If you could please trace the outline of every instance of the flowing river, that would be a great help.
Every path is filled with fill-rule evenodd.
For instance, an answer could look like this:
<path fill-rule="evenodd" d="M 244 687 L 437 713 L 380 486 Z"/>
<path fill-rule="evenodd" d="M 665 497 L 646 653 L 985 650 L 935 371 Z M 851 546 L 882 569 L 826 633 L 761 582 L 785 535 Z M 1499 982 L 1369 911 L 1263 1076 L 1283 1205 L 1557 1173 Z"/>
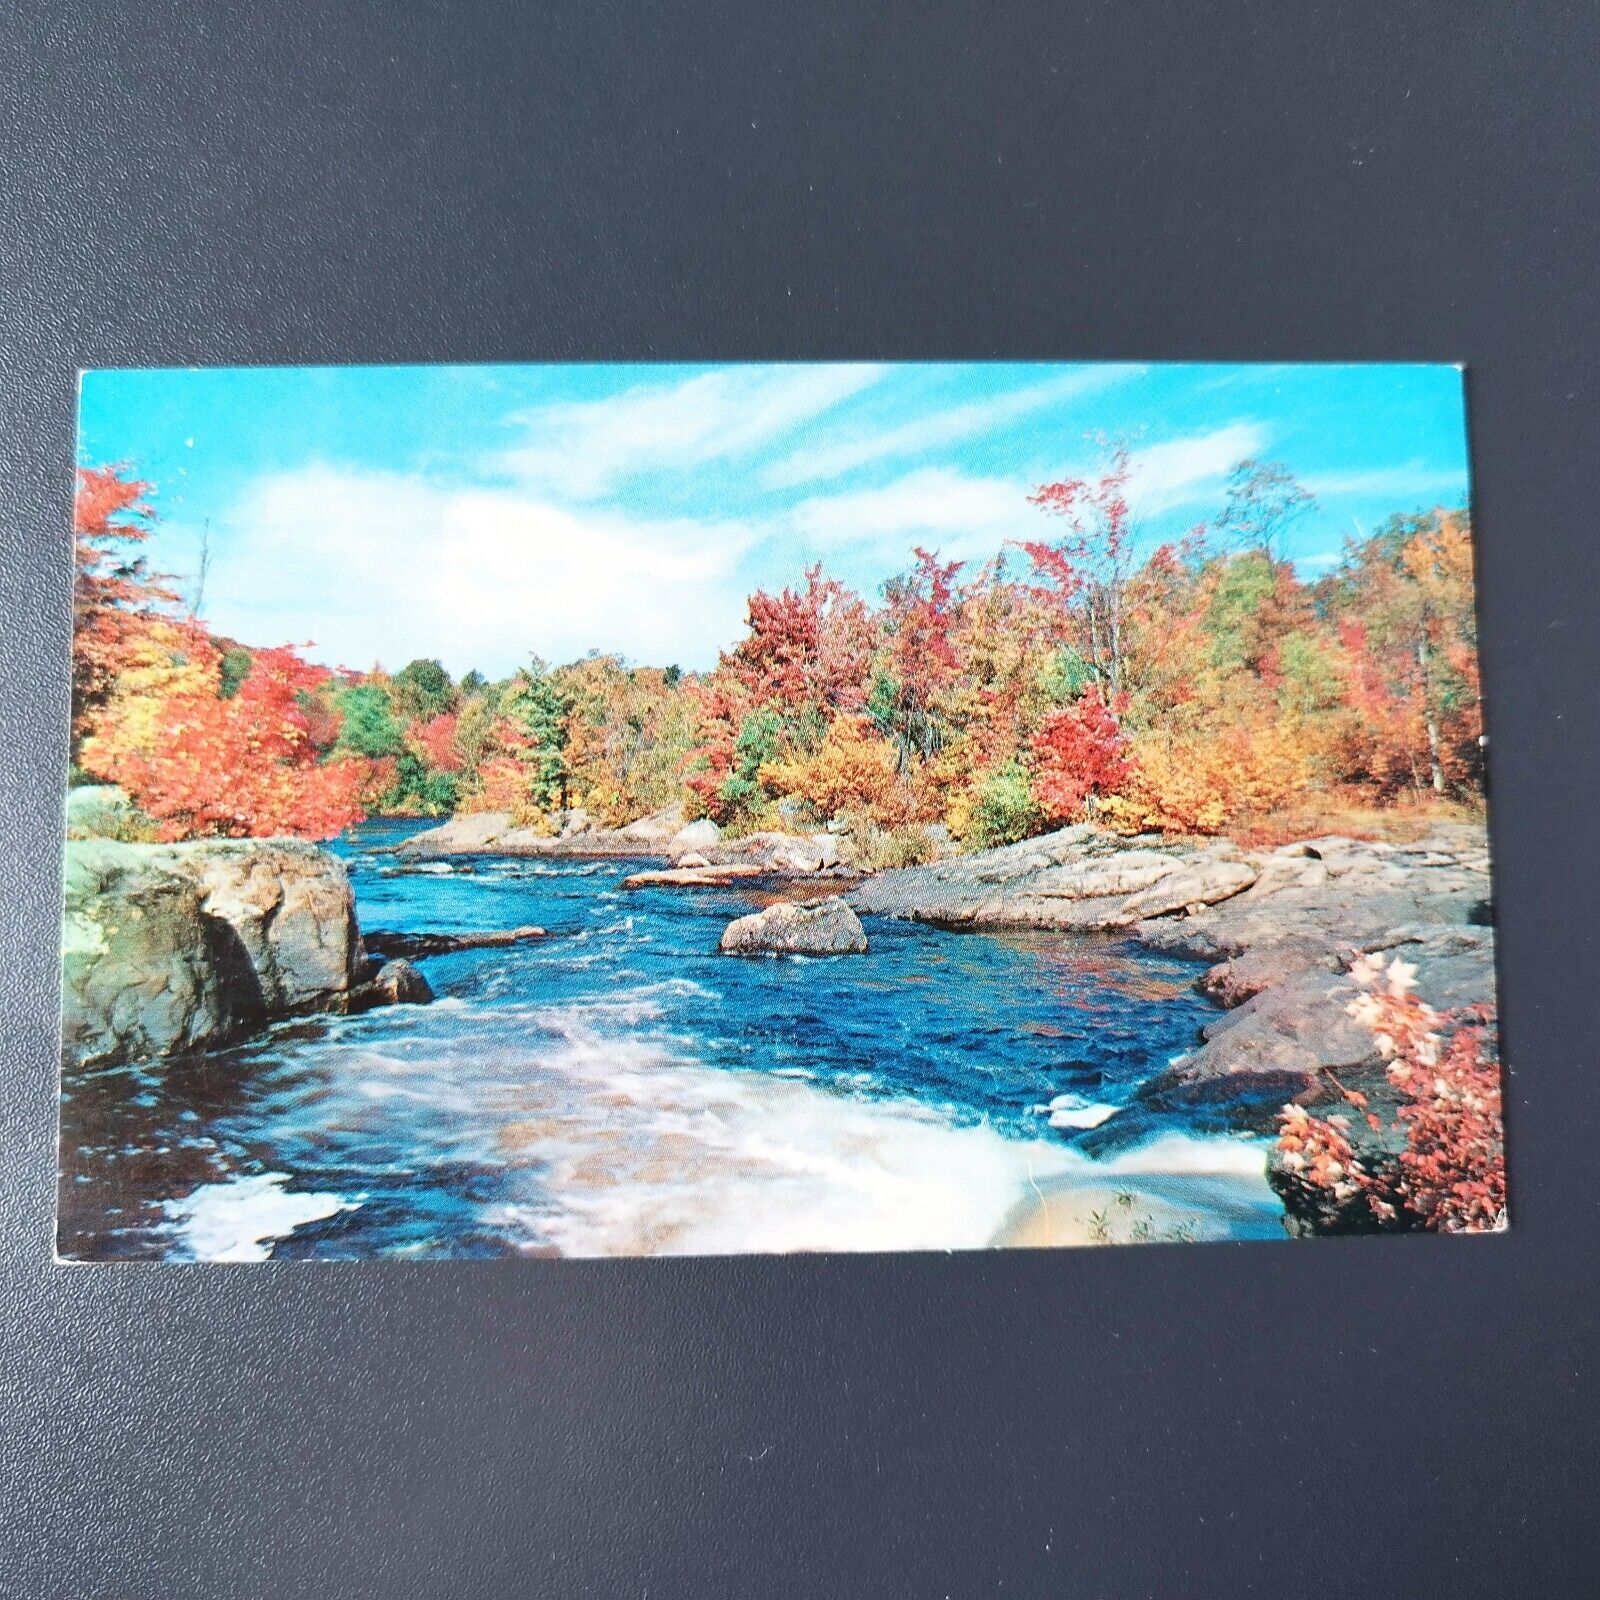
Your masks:
<path fill-rule="evenodd" d="M 620 889 L 639 861 L 471 857 L 410 863 L 378 850 L 415 830 L 415 822 L 372 821 L 342 840 L 364 928 L 464 931 L 541 924 L 552 937 L 526 945 L 459 952 L 418 962 L 439 998 L 432 1005 L 283 1023 L 244 1047 L 183 1061 L 68 1075 L 62 1111 L 61 1253 L 72 1257 L 210 1260 L 931 1249 L 1175 1239 L 1282 1237 L 1279 1207 L 1263 1178 L 1263 1142 L 1182 1125 L 1087 1156 L 1050 1116 L 1106 1117 L 1106 1133 L 1140 1082 L 1189 1049 L 1213 1008 L 1192 989 L 1198 967 L 1124 942 L 1045 934 L 977 935 L 868 919 L 869 954 L 831 959 L 719 957 L 716 942 L 727 921 L 772 898 L 757 890 Z"/>

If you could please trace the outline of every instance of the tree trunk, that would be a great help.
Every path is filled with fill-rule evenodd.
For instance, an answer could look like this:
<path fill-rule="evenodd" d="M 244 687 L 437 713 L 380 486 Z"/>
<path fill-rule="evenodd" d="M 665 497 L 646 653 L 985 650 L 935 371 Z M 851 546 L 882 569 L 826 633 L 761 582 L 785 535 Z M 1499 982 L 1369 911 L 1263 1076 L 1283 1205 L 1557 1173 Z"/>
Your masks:
<path fill-rule="evenodd" d="M 1437 794 L 1444 795 L 1445 785 L 1440 754 L 1440 739 L 1437 720 L 1432 707 L 1428 684 L 1428 660 L 1426 635 L 1419 635 L 1416 652 L 1419 669 L 1424 718 L 1429 750 L 1432 787 Z"/>

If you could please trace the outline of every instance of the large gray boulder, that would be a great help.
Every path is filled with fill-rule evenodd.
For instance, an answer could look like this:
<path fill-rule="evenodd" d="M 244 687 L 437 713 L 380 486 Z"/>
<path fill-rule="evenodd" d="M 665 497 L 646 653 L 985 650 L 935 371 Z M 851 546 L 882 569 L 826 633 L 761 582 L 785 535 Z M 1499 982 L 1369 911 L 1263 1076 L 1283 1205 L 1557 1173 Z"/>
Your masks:
<path fill-rule="evenodd" d="M 478 852 L 488 849 L 513 828 L 513 820 L 507 812 L 478 812 L 454 815 L 440 825 L 420 831 L 400 843 L 396 848 L 400 854 L 441 855 Z"/>
<path fill-rule="evenodd" d="M 204 911 L 227 922 L 241 942 L 255 972 L 267 1010 L 275 1016 L 315 1008 L 329 995 L 345 990 L 361 952 L 353 894 L 342 864 L 332 855 L 307 841 L 281 840 L 204 840 L 166 847 L 155 859 L 192 879 L 202 893 Z"/>
<path fill-rule="evenodd" d="M 865 953 L 868 948 L 867 937 L 855 912 L 837 895 L 813 904 L 779 903 L 728 924 L 718 946 L 723 954 L 754 954 L 773 953 L 821 956 Z"/>
<path fill-rule="evenodd" d="M 665 844 L 686 825 L 684 809 L 680 803 L 673 803 L 623 826 L 617 831 L 620 838 L 643 847 L 658 847 Z"/>
<path fill-rule="evenodd" d="M 325 851 L 300 841 L 207 841 L 157 846 L 82 839 L 66 845 L 63 950 L 63 1050 L 71 1064 L 106 1063 L 163 1057 L 231 1042 L 277 1017 L 331 1007 L 350 985 L 363 960 L 352 895 L 342 863 Z"/>
<path fill-rule="evenodd" d="M 678 829 L 667 842 L 668 849 L 673 852 L 700 851 L 717 845 L 721 838 L 721 831 L 716 823 L 705 817 Z"/>

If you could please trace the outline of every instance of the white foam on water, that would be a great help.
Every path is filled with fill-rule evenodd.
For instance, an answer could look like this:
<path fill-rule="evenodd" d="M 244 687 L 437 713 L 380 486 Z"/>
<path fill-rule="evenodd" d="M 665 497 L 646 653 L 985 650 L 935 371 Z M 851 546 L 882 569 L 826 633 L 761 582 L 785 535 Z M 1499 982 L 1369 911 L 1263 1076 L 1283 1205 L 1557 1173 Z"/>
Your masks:
<path fill-rule="evenodd" d="M 704 1066 L 699 1041 L 673 1031 L 670 999 L 713 992 L 675 976 L 569 1003 L 437 1004 L 406 1016 L 404 1032 L 329 1049 L 327 1093 L 306 1106 L 313 1125 L 362 1146 L 404 1148 L 405 1171 L 493 1170 L 492 1196 L 470 1201 L 478 1224 L 516 1249 L 576 1256 L 695 1255 L 817 1251 L 967 1250 L 1003 1242 L 1089 1243 L 1080 1227 L 1042 1240 L 1013 1237 L 1030 1206 L 1086 1215 L 1129 1192 L 1165 1227 L 1200 1219 L 1195 1237 L 1258 1237 L 1275 1201 L 1264 1179 L 1264 1142 L 1174 1134 L 1094 1160 L 1047 1133 L 1021 1139 L 983 1123 L 960 1125 L 940 1107 L 878 1096 L 873 1074 L 816 1063 L 765 1070 Z M 210 1259 L 261 1259 L 263 1242 L 348 1204 L 337 1196 L 284 1194 L 281 1175 L 198 1190 L 172 1216 L 194 1253 Z"/>
<path fill-rule="evenodd" d="M 547 1011 L 542 1021 L 561 1041 L 542 1052 L 541 1070 L 579 1091 L 579 1116 L 540 1122 L 521 1155 L 541 1163 L 543 1195 L 494 1208 L 485 1221 L 536 1247 L 575 1256 L 740 1254 L 762 1252 L 967 1250 L 994 1244 L 1028 1196 L 1121 1186 L 1162 1200 L 1161 1186 L 1177 1182 L 1169 1203 L 1206 1212 L 1218 1238 L 1271 1202 L 1263 1177 L 1264 1148 L 1236 1140 L 1170 1135 L 1100 1162 L 1055 1139 L 1013 1139 L 986 1125 L 959 1126 L 935 1109 L 838 1092 L 860 1074 L 808 1082 L 787 1072 L 708 1069 L 683 1058 L 675 1042 L 609 1034 L 595 1005 Z"/>
<path fill-rule="evenodd" d="M 184 1197 L 163 1202 L 163 1208 L 184 1249 L 200 1262 L 251 1262 L 269 1259 L 268 1242 L 286 1236 L 300 1226 L 358 1207 L 359 1203 L 330 1193 L 292 1193 L 281 1188 L 290 1179 L 286 1173 L 270 1173 L 203 1185 Z"/>

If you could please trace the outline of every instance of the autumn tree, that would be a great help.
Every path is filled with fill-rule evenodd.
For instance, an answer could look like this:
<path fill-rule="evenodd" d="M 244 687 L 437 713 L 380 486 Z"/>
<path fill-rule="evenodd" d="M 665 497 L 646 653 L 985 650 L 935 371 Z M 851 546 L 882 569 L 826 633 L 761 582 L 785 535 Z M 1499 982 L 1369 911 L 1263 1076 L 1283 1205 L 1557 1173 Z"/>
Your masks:
<path fill-rule="evenodd" d="M 962 562 L 939 563 L 937 555 L 917 546 L 910 571 L 889 580 L 884 587 L 885 607 L 881 621 L 886 638 L 881 668 L 874 677 L 868 705 L 877 723 L 899 742 L 904 757 L 930 758 L 942 742 L 945 727 L 938 713 L 940 699 L 956 681 L 962 668 L 954 639 L 960 604 L 956 583 Z"/>
<path fill-rule="evenodd" d="M 511 725 L 528 778 L 528 794 L 535 805 L 547 811 L 567 809 L 570 771 L 567 756 L 569 734 L 567 719 L 573 702 L 542 661 L 536 659 L 518 672 L 501 701 L 501 718 Z"/>
<path fill-rule="evenodd" d="M 83 742 L 82 759 L 87 771 L 121 785 L 158 825 L 162 837 L 297 835 L 324 839 L 338 833 L 364 815 L 363 794 L 372 781 L 368 762 L 352 756 L 319 763 L 300 699 L 326 681 L 327 670 L 309 665 L 288 647 L 258 651 L 237 693 L 225 699 L 218 693 L 218 654 L 201 629 L 194 625 L 173 632 L 166 645 L 172 654 L 164 670 L 153 664 L 120 685 L 117 699 L 98 731 Z"/>
<path fill-rule="evenodd" d="M 1058 542 L 1028 541 L 1023 545 L 1038 575 L 1041 593 L 1062 620 L 1064 638 L 1081 628 L 1085 655 L 1096 678 L 1113 698 L 1122 690 L 1128 586 L 1137 566 L 1135 532 L 1128 493 L 1134 467 L 1128 444 L 1119 440 L 1109 446 L 1106 460 L 1096 476 L 1042 484 L 1029 498 L 1031 503 L 1064 521 L 1068 531 Z"/>
<path fill-rule="evenodd" d="M 401 717 L 408 722 L 423 721 L 452 709 L 455 702 L 455 690 L 448 673 L 437 659 L 413 659 L 394 676 L 390 688 L 393 705 Z"/>

